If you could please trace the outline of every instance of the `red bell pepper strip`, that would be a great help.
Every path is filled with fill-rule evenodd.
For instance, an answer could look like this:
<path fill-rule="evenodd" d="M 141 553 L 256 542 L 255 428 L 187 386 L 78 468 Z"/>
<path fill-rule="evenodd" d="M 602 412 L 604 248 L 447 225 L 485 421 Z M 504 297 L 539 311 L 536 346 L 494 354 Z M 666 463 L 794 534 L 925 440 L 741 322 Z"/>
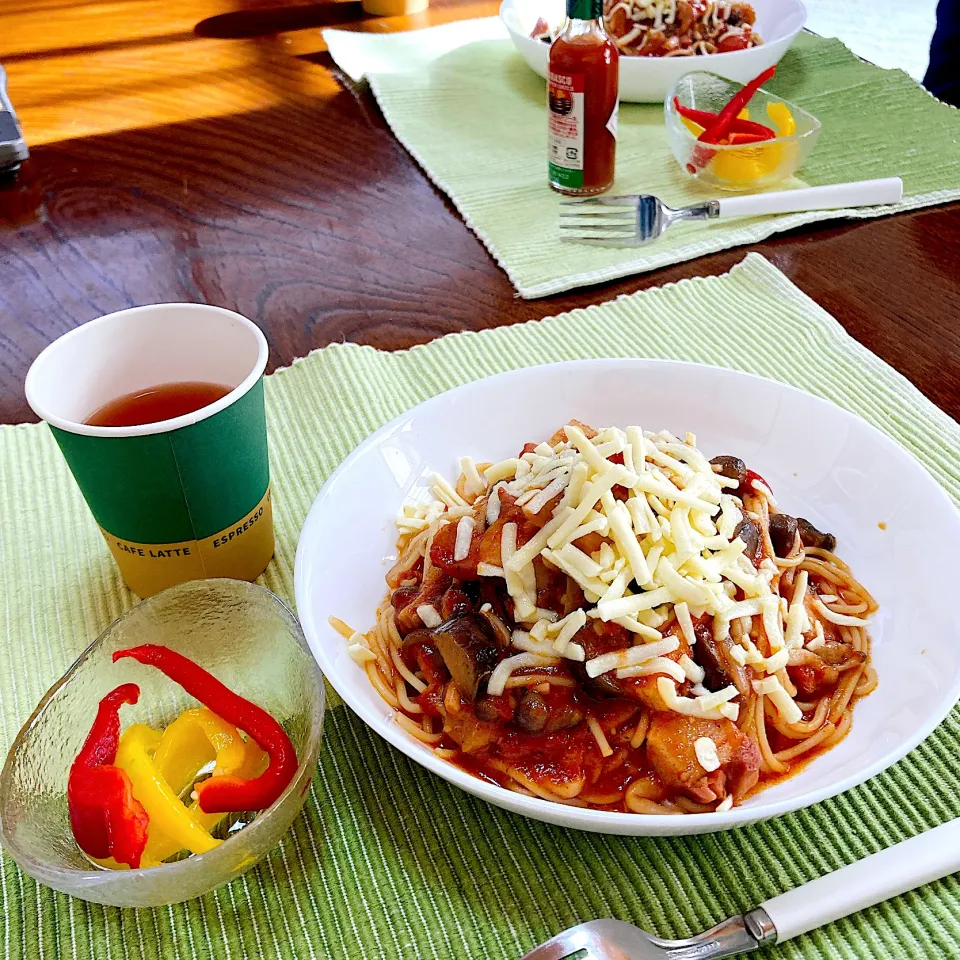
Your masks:
<path fill-rule="evenodd" d="M 718 120 L 718 114 L 708 111 L 687 107 L 680 103 L 679 98 L 675 96 L 674 101 L 674 107 L 681 116 L 697 124 L 706 130 Z M 772 139 L 777 136 L 776 132 L 769 126 L 737 117 L 731 124 L 731 133 L 737 133 L 752 134 L 761 139 Z"/>
<path fill-rule="evenodd" d="M 208 672 L 185 656 L 161 645 L 147 644 L 112 654 L 114 662 L 123 657 L 131 657 L 142 663 L 156 667 L 220 717 L 247 733 L 269 756 L 268 769 L 259 777 L 249 780 L 234 776 L 214 776 L 196 786 L 197 802 L 203 813 L 220 813 L 266 809 L 276 801 L 292 780 L 298 767 L 295 748 L 280 724 L 263 709 L 233 692 Z"/>
<path fill-rule="evenodd" d="M 103 859 L 110 858 L 137 869 L 147 841 L 148 816 L 142 804 L 134 798 L 130 779 L 126 772 L 113 765 L 116 757 L 120 731 L 119 711 L 122 704 L 136 704 L 141 692 L 136 684 L 128 683 L 118 687 L 100 701 L 96 717 L 88 735 L 70 770 L 67 789 L 69 813 L 74 836 L 81 849 L 94 858 Z"/>
<path fill-rule="evenodd" d="M 762 85 L 775 75 L 776 65 L 773 65 L 752 80 L 737 92 L 718 114 L 716 122 L 702 132 L 692 153 L 689 166 L 693 167 L 695 172 L 705 167 L 716 153 L 700 144 L 717 144 L 728 137 L 733 121 L 747 105 Z"/>

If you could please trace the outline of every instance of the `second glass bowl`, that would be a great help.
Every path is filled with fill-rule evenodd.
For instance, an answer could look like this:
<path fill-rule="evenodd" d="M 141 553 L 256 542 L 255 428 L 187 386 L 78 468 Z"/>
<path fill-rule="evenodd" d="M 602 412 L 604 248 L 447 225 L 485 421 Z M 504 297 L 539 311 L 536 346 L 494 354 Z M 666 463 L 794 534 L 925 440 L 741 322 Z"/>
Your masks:
<path fill-rule="evenodd" d="M 223 579 L 187 582 L 146 599 L 108 627 L 46 695 L 15 740 L 0 778 L 0 841 L 24 872 L 54 889 L 94 902 L 129 907 L 152 907 L 194 898 L 245 872 L 279 843 L 302 807 L 315 770 L 321 741 L 324 704 L 324 682 L 293 613 L 270 591 L 250 583 Z M 260 705 L 281 723 L 295 746 L 299 763 L 295 777 L 277 801 L 211 851 L 151 868 L 113 870 L 94 867 L 74 841 L 67 805 L 67 780 L 70 768 L 91 727 L 101 697 L 121 683 L 136 682 L 142 690 L 139 703 L 122 707 L 121 727 L 143 722 L 160 729 L 196 702 L 162 672 L 127 659 L 112 663 L 113 652 L 146 643 L 166 645 L 208 669 L 232 690 Z"/>
<path fill-rule="evenodd" d="M 698 144 L 698 129 L 678 112 L 675 101 L 688 108 L 718 114 L 742 86 L 706 71 L 696 71 L 682 76 L 669 93 L 665 105 L 665 120 L 670 147 L 681 168 L 706 186 L 726 191 L 755 192 L 789 179 L 802 167 L 813 148 L 821 130 L 821 123 L 807 111 L 762 89 L 755 94 L 748 106 L 750 120 L 772 128 L 778 134 L 776 138 L 751 144 L 711 145 L 708 151 Z M 792 118 L 793 131 L 783 136 L 786 110 Z M 699 160 L 691 170 L 691 160 L 698 155 Z"/>

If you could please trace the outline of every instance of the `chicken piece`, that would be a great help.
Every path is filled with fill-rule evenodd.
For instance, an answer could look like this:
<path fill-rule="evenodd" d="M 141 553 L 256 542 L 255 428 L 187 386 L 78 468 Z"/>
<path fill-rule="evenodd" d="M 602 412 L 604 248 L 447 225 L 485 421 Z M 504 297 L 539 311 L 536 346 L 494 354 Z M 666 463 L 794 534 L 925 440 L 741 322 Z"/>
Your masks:
<path fill-rule="evenodd" d="M 675 33 L 680 36 L 684 36 L 690 33 L 697 18 L 698 12 L 694 5 L 687 0 L 678 0 L 676 7 L 675 24 Z"/>
<path fill-rule="evenodd" d="M 439 613 L 444 622 L 460 615 L 471 613 L 473 609 L 473 604 L 469 596 L 459 587 L 455 585 L 447 589 L 440 599 Z"/>
<path fill-rule="evenodd" d="M 500 725 L 495 721 L 479 719 L 471 710 L 465 708 L 454 714 L 447 714 L 444 719 L 443 732 L 453 739 L 465 754 L 476 754 L 490 747 L 500 737 Z"/>
<path fill-rule="evenodd" d="M 724 771 L 726 780 L 725 785 L 728 793 L 733 795 L 735 802 L 740 802 L 758 783 L 762 760 L 759 747 L 751 737 L 740 733 L 739 728 L 735 728 L 742 737 L 741 744 L 734 754 Z"/>
<path fill-rule="evenodd" d="M 594 744 L 592 736 L 582 723 L 578 727 L 551 734 L 546 733 L 530 734 L 517 730 L 508 731 L 497 743 L 493 752 L 518 773 L 522 784 L 524 778 L 533 784 L 563 799 L 572 799 L 582 791 L 586 779 L 584 759 L 588 744 Z"/>
<path fill-rule="evenodd" d="M 723 799 L 730 792 L 738 799 L 755 785 L 759 775 L 760 757 L 758 747 L 729 720 L 709 720 L 672 713 L 656 713 L 652 719 L 646 741 L 647 756 L 654 770 L 669 790 L 682 793 L 701 803 L 710 803 Z M 703 737 L 714 741 L 720 766 L 712 771 L 705 770 L 697 756 L 695 743 Z"/>
<path fill-rule="evenodd" d="M 651 710 L 656 711 L 665 711 L 670 710 L 659 691 L 658 680 L 667 674 L 657 673 L 647 676 L 614 680 L 622 689 L 622 696 L 639 701 Z M 679 647 L 671 653 L 665 655 L 665 659 L 671 660 L 678 663 L 684 655 L 692 658 L 691 648 L 676 624 L 667 632 L 666 636 L 677 636 L 680 641 Z"/>
<path fill-rule="evenodd" d="M 743 25 L 754 26 L 756 19 L 756 14 L 754 9 L 751 4 L 745 3 L 735 2 L 731 4 L 730 13 L 728 17 L 728 23 L 733 26 L 738 25 Z"/>
<path fill-rule="evenodd" d="M 613 545 L 609 538 L 605 537 L 597 532 L 591 532 L 572 542 L 574 546 L 589 556 L 599 551 L 604 543 Z"/>
<path fill-rule="evenodd" d="M 666 711 L 670 709 L 659 694 L 658 679 L 666 674 L 659 673 L 646 676 L 620 679 L 616 677 L 615 671 L 610 671 L 595 678 L 589 678 L 585 681 L 592 689 L 642 703 L 653 711 Z M 585 662 L 603 654 L 633 646 L 633 634 L 616 624 L 593 619 L 575 635 L 573 640 L 585 648 Z M 691 648 L 675 622 L 665 636 L 676 636 L 679 641 L 679 647 L 665 658 L 679 663 L 683 655 L 691 656 Z"/>
<path fill-rule="evenodd" d="M 436 532 L 433 538 L 430 551 L 430 559 L 432 563 L 451 576 L 461 580 L 473 580 L 480 579 L 477 571 L 484 531 L 482 524 L 475 524 L 472 534 L 467 556 L 460 560 L 454 560 L 458 527 L 458 521 L 452 521 L 441 526 Z"/>
<path fill-rule="evenodd" d="M 451 577 L 436 566 L 431 566 L 422 581 L 416 594 L 408 599 L 402 609 L 397 610 L 396 620 L 400 633 L 404 636 L 411 631 L 424 626 L 416 609 L 422 605 L 431 605 L 437 608 L 441 598 L 453 582 Z"/>
<path fill-rule="evenodd" d="M 605 27 L 610 36 L 616 39 L 624 36 L 632 26 L 632 22 L 628 21 L 625 9 L 621 6 L 617 6 L 613 13 L 605 18 Z"/>
<path fill-rule="evenodd" d="M 522 510 L 524 518 L 538 529 L 546 525 L 551 519 L 555 510 L 562 499 L 564 494 L 561 492 L 555 496 L 544 504 L 537 513 L 533 513 L 529 508 L 529 502 L 523 506 Z"/>
<path fill-rule="evenodd" d="M 584 435 L 589 439 L 596 437 L 597 432 L 594 428 L 575 419 L 572 419 L 563 427 L 557 430 L 548 442 L 552 446 L 565 441 L 568 439 L 565 430 L 565 426 L 573 426 L 579 428 Z"/>
<path fill-rule="evenodd" d="M 502 566 L 502 536 L 504 524 L 513 522 L 517 524 L 517 548 L 521 547 L 537 533 L 538 525 L 528 520 L 522 509 L 515 506 L 516 499 L 500 487 L 496 492 L 500 499 L 501 509 L 498 519 L 483 534 L 479 541 L 477 556 L 478 562 L 494 566 Z"/>
<path fill-rule="evenodd" d="M 789 676 L 802 696 L 807 697 L 817 696 L 833 688 L 844 670 L 861 665 L 866 660 L 866 655 L 848 644 L 836 641 L 829 641 L 815 651 L 800 648 L 790 651 L 790 660 L 787 668 Z"/>
<path fill-rule="evenodd" d="M 530 35 L 532 39 L 537 39 L 550 40 L 551 32 L 549 24 L 544 18 L 539 17 Z"/>

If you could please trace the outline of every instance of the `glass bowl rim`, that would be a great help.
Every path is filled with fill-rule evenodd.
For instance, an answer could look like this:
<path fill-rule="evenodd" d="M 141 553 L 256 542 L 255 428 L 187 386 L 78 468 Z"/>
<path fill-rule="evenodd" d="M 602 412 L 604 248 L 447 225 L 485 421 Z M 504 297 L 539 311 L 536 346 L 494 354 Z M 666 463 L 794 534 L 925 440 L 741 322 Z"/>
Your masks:
<path fill-rule="evenodd" d="M 758 149 L 763 150 L 771 146 L 797 142 L 819 135 L 822 129 L 822 124 L 820 120 L 802 107 L 761 87 L 759 91 L 783 104 L 795 115 L 800 114 L 809 119 L 811 125 L 810 129 L 787 136 L 777 136 L 772 139 L 745 144 L 710 144 L 710 150 L 718 152 Z M 705 70 L 695 70 L 684 74 L 676 80 L 669 90 L 664 103 L 664 109 L 667 127 L 684 133 L 691 144 L 699 142 L 696 136 L 681 122 L 681 118 L 673 103 L 679 87 L 684 81 L 693 76 L 707 76 L 731 84 L 737 83 L 718 74 Z"/>
<path fill-rule="evenodd" d="M 230 842 L 243 835 L 247 844 L 264 832 L 273 813 L 282 806 L 293 791 L 304 790 L 314 772 L 322 740 L 326 702 L 324 678 L 310 650 L 298 618 L 289 605 L 269 589 L 259 584 L 227 578 L 207 578 L 178 584 L 143 599 L 109 623 L 44 694 L 13 740 L 0 773 L 0 846 L 30 875 L 41 882 L 54 881 L 61 884 L 67 877 L 75 888 L 90 887 L 157 876 L 162 872 L 166 878 L 203 872 L 223 872 L 232 868 L 231 860 L 236 844 Z M 312 711 L 306 746 L 302 751 L 294 777 L 277 800 L 234 836 L 229 836 L 213 850 L 159 866 L 120 870 L 52 866 L 49 861 L 38 859 L 11 838 L 4 825 L 4 814 L 13 777 L 12 768 L 15 758 L 24 747 L 24 741 L 50 703 L 121 622 L 168 593 L 196 586 L 226 583 L 259 594 L 261 599 L 272 600 L 290 621 L 293 637 L 305 655 L 308 668 L 315 680 L 319 695 Z"/>

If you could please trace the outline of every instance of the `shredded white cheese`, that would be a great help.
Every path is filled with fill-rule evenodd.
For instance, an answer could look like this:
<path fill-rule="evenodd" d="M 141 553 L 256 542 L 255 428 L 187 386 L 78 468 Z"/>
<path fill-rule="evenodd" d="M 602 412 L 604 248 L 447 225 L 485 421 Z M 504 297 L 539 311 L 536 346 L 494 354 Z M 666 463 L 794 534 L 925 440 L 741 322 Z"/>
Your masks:
<path fill-rule="evenodd" d="M 678 683 L 683 683 L 687 678 L 683 667 L 677 662 L 664 657 L 657 657 L 639 665 L 616 670 L 617 679 L 624 679 L 647 676 L 662 675 L 669 676 Z"/>
<path fill-rule="evenodd" d="M 473 533 L 475 526 L 475 520 L 470 516 L 464 516 L 457 523 L 453 560 L 457 562 L 465 560 L 469 554 Z"/>
<path fill-rule="evenodd" d="M 348 641 L 347 651 L 350 656 L 356 663 L 362 667 L 368 662 L 375 661 L 377 658 L 375 653 L 369 649 L 367 637 L 355 631 Z"/>
<path fill-rule="evenodd" d="M 696 740 L 694 744 L 695 753 L 700 766 L 708 773 L 718 770 L 721 765 L 716 745 L 712 738 L 706 737 L 701 737 Z"/>
<path fill-rule="evenodd" d="M 578 609 L 562 619 L 551 625 L 547 628 L 547 633 L 556 632 L 556 638 L 553 643 L 554 649 L 563 656 L 576 633 L 586 624 L 587 617 L 585 611 Z"/>
<path fill-rule="evenodd" d="M 417 607 L 416 610 L 418 616 L 427 628 L 432 629 L 441 625 L 443 621 L 439 613 L 433 605 L 429 604 L 422 604 Z"/>
<path fill-rule="evenodd" d="M 488 680 L 487 689 L 490 696 L 500 696 L 504 691 L 506 682 L 512 674 L 518 670 L 533 667 L 553 666 L 560 662 L 557 657 L 549 657 L 533 653 L 521 653 L 502 660 L 495 669 Z"/>
<path fill-rule="evenodd" d="M 802 719 L 803 715 L 801 710 L 787 692 L 777 677 L 769 676 L 761 680 L 753 682 L 753 687 L 756 693 L 768 696 L 782 719 L 789 724 L 799 723 Z"/>
<path fill-rule="evenodd" d="M 735 721 L 739 713 L 737 705 L 729 702 L 739 694 L 733 684 L 714 693 L 699 696 L 694 699 L 679 696 L 674 681 L 665 677 L 659 677 L 657 683 L 658 692 L 668 708 L 675 712 L 704 719 L 718 720 L 724 717 Z"/>
<path fill-rule="evenodd" d="M 586 671 L 589 677 L 594 678 L 612 670 L 620 670 L 635 666 L 673 652 L 678 649 L 680 642 L 677 637 L 667 637 L 657 641 L 603 654 L 586 662 Z"/>
<path fill-rule="evenodd" d="M 602 756 L 607 757 L 612 756 L 613 752 L 605 735 L 597 720 L 592 716 L 587 718 L 587 725 L 596 740 Z"/>

